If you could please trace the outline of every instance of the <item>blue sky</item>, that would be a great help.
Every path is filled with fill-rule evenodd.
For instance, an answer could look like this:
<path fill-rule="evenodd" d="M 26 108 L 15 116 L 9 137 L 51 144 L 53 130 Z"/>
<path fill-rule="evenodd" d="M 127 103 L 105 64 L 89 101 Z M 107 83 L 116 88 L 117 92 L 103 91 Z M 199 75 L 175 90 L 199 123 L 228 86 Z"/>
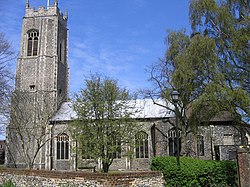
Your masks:
<path fill-rule="evenodd" d="M 190 30 L 188 14 L 188 10 L 189 0 L 59 0 L 59 9 L 63 12 L 67 9 L 69 13 L 68 27 L 69 29 L 69 53 L 70 81 L 70 94 L 77 92 L 83 85 L 84 76 L 88 76 L 90 72 L 94 73 L 98 73 L 118 80 L 120 86 L 133 91 L 151 86 L 147 79 L 151 76 L 145 71 L 149 66 L 163 56 L 166 49 L 165 39 L 168 29 L 173 30 L 178 30 L 183 29 Z M 19 51 L 22 20 L 25 12 L 25 0 L 7 0 L 9 1 L 0 0 L 0 31 L 4 32 L 9 41 L 12 43 L 16 51 Z M 42 6 L 46 6 L 48 0 L 30 0 L 30 5 L 35 7 Z M 55 1 L 49 0 L 52 4 Z M 12 65 L 15 67 L 16 61 Z"/>

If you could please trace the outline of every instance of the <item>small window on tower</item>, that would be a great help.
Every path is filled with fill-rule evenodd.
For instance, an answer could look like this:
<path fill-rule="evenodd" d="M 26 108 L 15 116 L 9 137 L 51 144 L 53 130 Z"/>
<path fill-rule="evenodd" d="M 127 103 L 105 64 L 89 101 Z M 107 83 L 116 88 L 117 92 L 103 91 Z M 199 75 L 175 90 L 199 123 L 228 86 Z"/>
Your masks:
<path fill-rule="evenodd" d="M 30 90 L 33 91 L 35 90 L 35 85 L 30 85 Z"/>

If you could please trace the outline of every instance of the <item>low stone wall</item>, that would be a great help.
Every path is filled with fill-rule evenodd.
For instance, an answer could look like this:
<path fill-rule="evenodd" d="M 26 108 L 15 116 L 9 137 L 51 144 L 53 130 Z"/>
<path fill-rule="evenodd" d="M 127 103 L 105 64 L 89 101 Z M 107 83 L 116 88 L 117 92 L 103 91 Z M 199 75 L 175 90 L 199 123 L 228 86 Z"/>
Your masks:
<path fill-rule="evenodd" d="M 0 169 L 0 185 L 9 180 L 10 180 L 18 187 L 71 187 L 163 187 L 164 183 L 163 176 L 161 172 L 131 172 L 111 174 L 96 173 L 78 172 L 64 172 L 56 171 L 34 170 L 29 170 L 11 169 L 8 168 L 4 169 Z"/>

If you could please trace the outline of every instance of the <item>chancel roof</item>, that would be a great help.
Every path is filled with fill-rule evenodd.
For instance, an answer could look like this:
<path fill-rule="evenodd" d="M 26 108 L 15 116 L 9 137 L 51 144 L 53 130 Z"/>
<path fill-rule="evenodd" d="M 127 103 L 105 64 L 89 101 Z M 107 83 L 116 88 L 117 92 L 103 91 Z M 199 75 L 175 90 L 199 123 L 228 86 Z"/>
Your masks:
<path fill-rule="evenodd" d="M 131 118 L 138 119 L 162 118 L 167 118 L 175 116 L 173 112 L 165 107 L 162 106 L 168 106 L 168 108 L 173 109 L 174 107 L 173 105 L 169 103 L 167 104 L 164 100 L 160 99 L 155 100 L 149 99 L 139 99 L 135 100 L 132 100 L 127 103 L 128 107 L 129 108 L 133 108 L 133 111 L 135 111 L 131 117 Z M 77 119 L 77 115 L 75 111 L 73 109 L 72 102 L 64 102 L 59 109 L 51 119 L 50 121 L 68 121 L 72 120 Z"/>

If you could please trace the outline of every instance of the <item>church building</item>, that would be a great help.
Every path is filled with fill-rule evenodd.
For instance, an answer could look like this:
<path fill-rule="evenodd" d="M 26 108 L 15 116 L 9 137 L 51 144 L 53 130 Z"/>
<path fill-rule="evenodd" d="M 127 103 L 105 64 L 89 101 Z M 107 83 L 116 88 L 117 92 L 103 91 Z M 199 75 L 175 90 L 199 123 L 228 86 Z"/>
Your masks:
<path fill-rule="evenodd" d="M 98 169 L 101 169 L 101 164 L 91 163 L 89 159 L 83 158 L 79 158 L 72 148 L 75 144 L 67 127 L 72 120 L 77 119 L 76 113 L 72 110 L 72 103 L 68 101 L 69 93 L 68 40 L 68 29 L 67 25 L 68 17 L 67 12 L 63 14 L 58 7 L 58 0 L 54 0 L 53 4 L 49 4 L 46 8 L 40 6 L 37 10 L 30 6 L 29 0 L 26 0 L 26 11 L 23 18 L 20 53 L 17 61 L 16 76 L 16 83 L 11 105 L 11 114 L 10 123 L 7 129 L 6 146 L 6 165 L 10 167 L 21 167 L 52 170 L 75 170 L 89 166 L 94 166 Z M 138 123 L 142 124 L 142 129 L 135 133 L 134 140 L 140 142 L 139 148 L 135 148 L 133 156 L 129 157 L 125 156 L 121 153 L 117 154 L 110 168 L 112 170 L 148 170 L 150 167 L 150 161 L 153 157 L 162 156 L 175 156 L 177 147 L 176 144 L 181 142 L 181 138 L 177 140 L 175 128 L 170 122 L 175 120 L 175 114 L 168 110 L 157 105 L 150 99 L 136 100 L 136 107 L 140 109 L 139 113 L 132 116 Z M 198 150 L 197 156 L 202 159 L 210 159 L 233 160 L 236 156 L 236 148 L 242 143 L 242 134 L 239 129 L 234 126 L 230 117 L 225 116 L 212 119 L 208 125 L 199 127 L 198 132 L 198 137 L 196 142 L 191 141 L 193 136 L 190 136 L 190 149 L 196 147 Z M 159 104 L 164 101 L 158 100 Z"/>

